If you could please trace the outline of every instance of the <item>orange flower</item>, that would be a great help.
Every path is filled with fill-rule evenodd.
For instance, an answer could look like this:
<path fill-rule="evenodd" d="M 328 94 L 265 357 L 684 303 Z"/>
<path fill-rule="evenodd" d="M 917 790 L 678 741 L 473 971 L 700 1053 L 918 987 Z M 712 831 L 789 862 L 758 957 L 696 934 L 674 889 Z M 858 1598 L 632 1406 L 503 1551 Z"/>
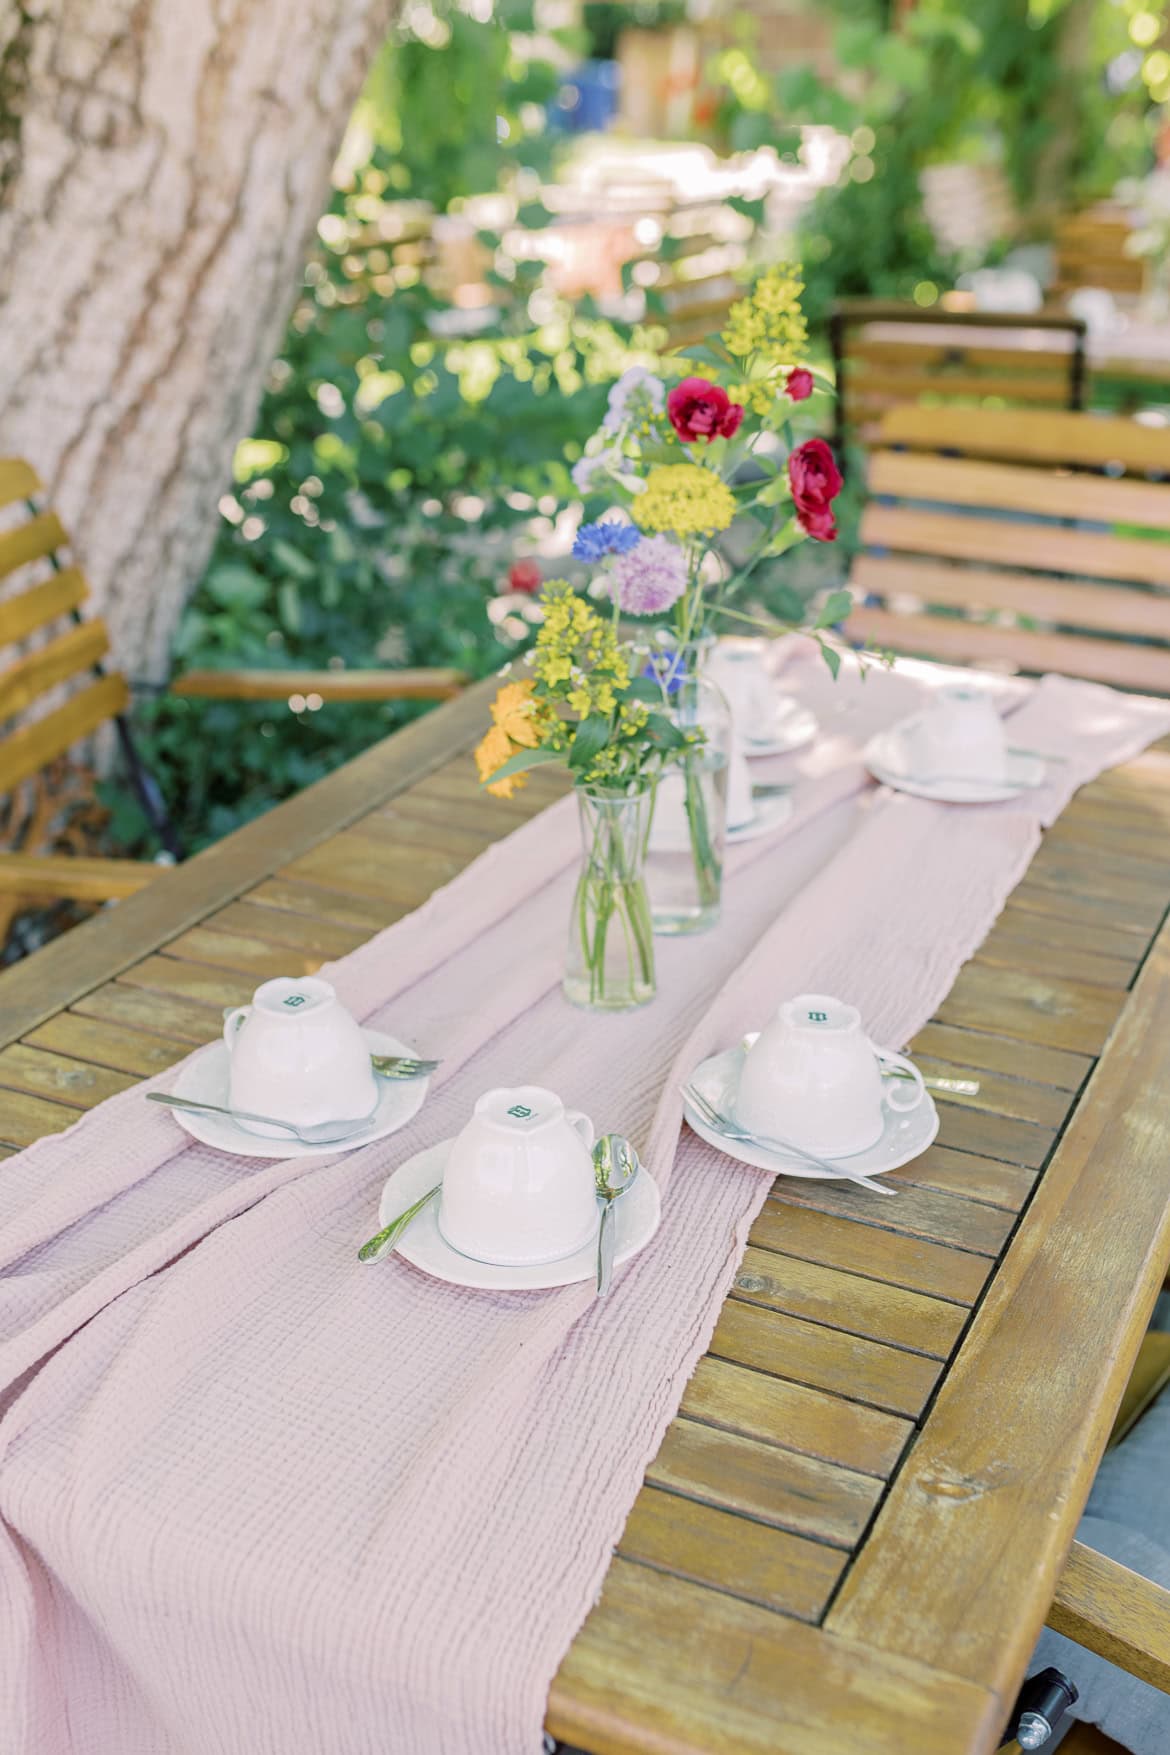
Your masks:
<path fill-rule="evenodd" d="M 528 748 L 536 748 L 540 740 L 537 728 L 533 721 L 536 705 L 532 697 L 535 681 L 529 679 L 518 682 L 507 683 L 500 689 L 490 710 L 495 726 L 516 744 Z"/>
<path fill-rule="evenodd" d="M 497 772 L 515 752 L 512 742 L 498 722 L 490 728 L 475 750 L 475 759 L 481 784 L 489 782 L 490 776 Z M 490 794 L 509 799 L 517 789 L 527 783 L 527 776 L 519 773 L 485 785 Z"/>

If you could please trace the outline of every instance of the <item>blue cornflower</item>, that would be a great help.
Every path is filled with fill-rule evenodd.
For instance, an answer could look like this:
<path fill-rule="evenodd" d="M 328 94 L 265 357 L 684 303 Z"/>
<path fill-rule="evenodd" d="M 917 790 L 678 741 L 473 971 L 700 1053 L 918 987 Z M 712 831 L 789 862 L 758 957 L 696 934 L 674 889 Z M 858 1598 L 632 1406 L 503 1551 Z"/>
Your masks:
<path fill-rule="evenodd" d="M 653 654 L 639 674 L 663 688 L 670 698 L 677 694 L 688 674 L 683 653 L 678 648 Z"/>
<path fill-rule="evenodd" d="M 574 557 L 585 562 L 597 563 L 609 555 L 624 554 L 635 548 L 641 539 L 641 534 L 635 526 L 608 519 L 584 525 L 579 529 L 572 550 Z"/>

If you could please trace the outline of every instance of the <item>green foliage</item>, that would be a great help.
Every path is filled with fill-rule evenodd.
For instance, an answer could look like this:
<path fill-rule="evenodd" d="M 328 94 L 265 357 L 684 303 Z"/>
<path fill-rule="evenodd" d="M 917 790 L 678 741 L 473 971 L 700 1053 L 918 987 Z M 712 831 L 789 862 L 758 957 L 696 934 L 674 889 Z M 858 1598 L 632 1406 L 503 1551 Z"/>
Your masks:
<path fill-rule="evenodd" d="M 365 154 L 356 165 L 350 137 L 348 187 L 337 191 L 319 228 L 324 246 L 312 259 L 250 439 L 241 444 L 211 563 L 182 620 L 175 646 L 176 668 L 454 666 L 479 676 L 501 663 L 528 637 L 522 596 L 499 602 L 512 560 L 548 540 L 556 510 L 572 495 L 568 465 L 600 420 L 608 385 L 624 366 L 626 339 L 608 324 L 549 306 L 536 324 L 528 314 L 523 270 L 489 241 L 489 277 L 500 290 L 497 316 L 472 339 L 441 339 L 452 310 L 424 284 L 410 242 L 394 244 L 396 166 L 408 165 L 410 193 L 481 186 L 488 173 L 471 167 L 482 149 L 494 181 L 504 168 L 495 122 L 500 82 L 510 80 L 513 98 L 538 78 L 514 67 L 507 31 L 451 9 L 449 34 L 435 46 L 399 39 L 382 59 L 356 125 Z M 139 712 L 146 757 L 158 775 L 188 846 L 196 848 L 308 784 L 424 708 L 417 704 L 231 703 L 162 696 Z M 449 79 L 448 110 L 460 112 L 462 166 L 452 170 L 453 122 L 433 114 Z M 120 798 L 115 831 L 128 844 L 141 828 L 135 806 Z M 529 171 L 527 137 L 519 137 L 512 172 Z M 391 90 L 404 102 L 410 106 L 392 117 L 382 109 Z M 399 57 L 419 72 L 418 86 L 409 85 Z"/>

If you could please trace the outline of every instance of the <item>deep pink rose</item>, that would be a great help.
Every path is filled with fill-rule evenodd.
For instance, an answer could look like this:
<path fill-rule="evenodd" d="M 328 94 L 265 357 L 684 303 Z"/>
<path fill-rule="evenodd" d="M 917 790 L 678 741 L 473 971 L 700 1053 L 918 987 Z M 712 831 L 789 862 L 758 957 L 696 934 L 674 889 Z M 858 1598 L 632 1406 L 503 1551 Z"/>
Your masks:
<path fill-rule="evenodd" d="M 812 538 L 821 541 L 834 541 L 837 534 L 831 503 L 841 490 L 844 481 L 828 444 L 822 439 L 814 438 L 804 442 L 791 453 L 788 463 L 789 478 L 798 522 Z"/>
<path fill-rule="evenodd" d="M 709 442 L 716 437 L 732 437 L 740 426 L 744 413 L 743 406 L 731 403 L 725 389 L 701 378 L 693 377 L 683 380 L 670 391 L 667 400 L 668 417 L 681 440 L 687 444 L 703 437 Z"/>
<path fill-rule="evenodd" d="M 793 368 L 788 375 L 786 383 L 786 393 L 792 401 L 797 402 L 807 399 L 814 392 L 815 384 L 812 373 L 806 368 Z"/>
<path fill-rule="evenodd" d="M 508 586 L 512 591 L 533 594 L 539 592 L 542 582 L 542 574 L 538 563 L 531 559 L 521 559 L 512 564 L 508 573 Z"/>

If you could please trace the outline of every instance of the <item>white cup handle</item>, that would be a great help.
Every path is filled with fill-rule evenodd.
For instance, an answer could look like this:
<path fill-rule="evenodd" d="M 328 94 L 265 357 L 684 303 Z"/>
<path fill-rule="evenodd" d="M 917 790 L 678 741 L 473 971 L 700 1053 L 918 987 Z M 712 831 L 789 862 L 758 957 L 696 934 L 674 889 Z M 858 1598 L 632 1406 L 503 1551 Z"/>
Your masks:
<path fill-rule="evenodd" d="M 889 1082 L 884 1091 L 884 1100 L 893 1111 L 904 1113 L 917 1108 L 925 1097 L 925 1085 L 919 1069 L 906 1057 L 895 1052 L 878 1047 L 871 1043 L 874 1052 L 881 1064 L 895 1066 L 912 1075 L 913 1085 L 900 1080 Z M 903 1092 L 908 1100 L 900 1100 Z"/>
<path fill-rule="evenodd" d="M 233 1050 L 235 1042 L 238 1036 L 239 1029 L 251 1014 L 252 1009 L 251 1004 L 230 1009 L 225 1015 L 223 1030 L 223 1037 L 230 1056 Z"/>
<path fill-rule="evenodd" d="M 595 1132 L 594 1125 L 589 1117 L 582 1112 L 574 1110 L 566 1110 L 566 1119 L 569 1123 L 580 1135 L 587 1150 L 591 1152 L 595 1141 Z"/>

